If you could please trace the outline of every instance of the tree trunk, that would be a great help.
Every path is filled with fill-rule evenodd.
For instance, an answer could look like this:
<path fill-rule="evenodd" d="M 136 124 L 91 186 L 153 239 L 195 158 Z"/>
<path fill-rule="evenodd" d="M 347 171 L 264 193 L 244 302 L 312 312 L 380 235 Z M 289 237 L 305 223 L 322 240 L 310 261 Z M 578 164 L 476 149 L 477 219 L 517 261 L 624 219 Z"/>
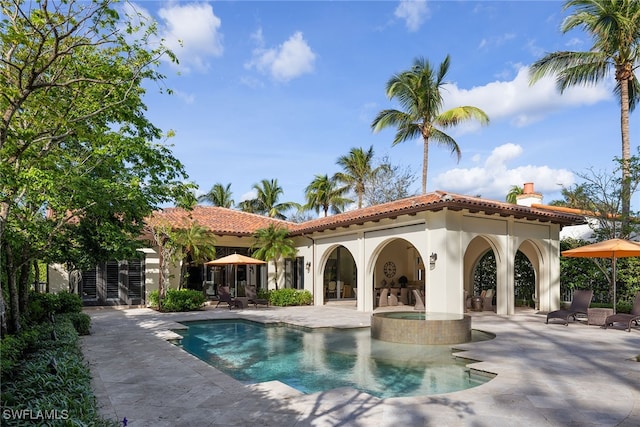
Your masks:
<path fill-rule="evenodd" d="M 40 273 L 39 264 L 37 260 L 33 260 L 34 274 L 34 290 L 36 293 L 40 293 L 40 289 L 39 287 L 40 283 L 39 276 L 40 278 Z"/>
<path fill-rule="evenodd" d="M 3 338 L 7 335 L 7 329 L 6 312 L 6 308 L 3 296 L 3 292 L 0 288 L 0 337 Z"/>
<path fill-rule="evenodd" d="M 625 238 L 629 233 L 630 217 L 630 211 L 631 193 L 629 164 L 630 160 L 630 147 L 629 124 L 629 86 L 630 80 L 627 78 L 620 80 L 621 123 L 622 159 L 622 177 L 623 181 L 622 186 L 622 232 Z"/>
<path fill-rule="evenodd" d="M 19 274 L 17 278 L 17 282 L 19 299 L 19 305 L 20 313 L 26 313 L 27 309 L 28 300 L 29 292 L 29 281 L 30 263 L 22 263 L 19 269 Z"/>
<path fill-rule="evenodd" d="M 9 319 L 8 328 L 10 332 L 17 333 L 21 331 L 20 319 L 19 296 L 17 281 L 17 271 L 14 265 L 13 252 L 9 245 L 5 245 L 5 261 L 6 259 L 5 267 L 9 290 Z"/>
<path fill-rule="evenodd" d="M 428 137 L 424 137 L 423 140 L 424 140 L 423 147 L 423 154 L 422 177 L 422 194 L 426 194 L 427 182 L 428 160 L 428 153 L 429 149 L 428 142 Z"/>

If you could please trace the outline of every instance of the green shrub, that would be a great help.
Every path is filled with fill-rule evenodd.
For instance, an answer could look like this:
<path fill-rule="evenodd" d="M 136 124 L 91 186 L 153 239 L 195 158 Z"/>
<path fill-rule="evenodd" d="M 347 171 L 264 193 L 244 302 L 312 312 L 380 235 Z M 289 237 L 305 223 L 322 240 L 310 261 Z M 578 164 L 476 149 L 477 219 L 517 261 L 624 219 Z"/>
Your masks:
<path fill-rule="evenodd" d="M 270 291 L 267 289 L 260 288 L 258 289 L 257 290 L 257 298 L 269 300 L 270 298 L 269 296 L 271 291 Z"/>
<path fill-rule="evenodd" d="M 55 294 L 58 299 L 58 309 L 57 313 L 80 313 L 82 310 L 82 306 L 83 306 L 81 297 L 77 294 L 75 294 L 65 291 Z"/>
<path fill-rule="evenodd" d="M 149 292 L 148 296 L 147 301 L 148 306 L 154 308 L 158 308 L 159 293 L 158 289 L 153 291 Z"/>
<path fill-rule="evenodd" d="M 268 292 L 270 304 L 276 306 L 286 306 L 309 305 L 314 300 L 310 292 L 306 290 L 299 290 L 286 288 L 284 289 L 272 290 Z"/>
<path fill-rule="evenodd" d="M 617 302 L 616 307 L 616 312 L 619 313 L 631 313 L 631 311 L 633 307 L 633 303 L 630 301 L 624 300 L 626 301 L 621 301 Z M 609 305 L 609 308 L 612 308 L 612 305 Z"/>
<path fill-rule="evenodd" d="M 77 333 L 67 314 L 56 318 L 55 324 L 43 322 L 16 336 L 2 338 L 2 364 L 1 405 L 3 409 L 3 425 L 26 425 L 24 420 L 12 418 L 10 414 L 29 410 L 31 414 L 42 413 L 56 413 L 60 419 L 50 421 L 50 425 L 79 425 L 116 426 L 117 422 L 102 419 L 98 414 L 97 403 L 91 387 L 91 375 L 88 367 L 84 362 Z M 8 367 L 14 359 L 18 359 L 18 363 Z"/>
<path fill-rule="evenodd" d="M 47 319 L 50 313 L 54 314 L 58 312 L 60 308 L 60 301 L 56 294 L 42 293 L 37 293 L 33 292 L 29 294 L 29 299 L 26 313 L 29 320 L 38 323 Z"/>
<path fill-rule="evenodd" d="M 63 291 L 55 294 L 49 293 L 42 293 L 30 292 L 27 310 L 27 316 L 28 320 L 37 323 L 48 319 L 49 314 L 74 313 L 80 313 L 82 310 L 82 300 L 79 295 L 70 293 L 66 291 Z"/>
<path fill-rule="evenodd" d="M 85 313 L 74 313 L 65 313 L 60 316 L 69 320 L 73 325 L 75 329 L 79 335 L 90 335 L 91 317 Z"/>
<path fill-rule="evenodd" d="M 166 295 L 162 302 L 162 306 L 161 311 L 168 312 L 177 312 L 192 311 L 201 309 L 206 300 L 204 294 L 200 291 L 189 289 L 183 289 L 179 290 L 173 289 L 168 289 Z M 158 294 L 156 290 L 150 294 L 156 294 L 152 299 L 152 295 L 149 296 L 150 305 L 154 307 L 158 307 Z"/>

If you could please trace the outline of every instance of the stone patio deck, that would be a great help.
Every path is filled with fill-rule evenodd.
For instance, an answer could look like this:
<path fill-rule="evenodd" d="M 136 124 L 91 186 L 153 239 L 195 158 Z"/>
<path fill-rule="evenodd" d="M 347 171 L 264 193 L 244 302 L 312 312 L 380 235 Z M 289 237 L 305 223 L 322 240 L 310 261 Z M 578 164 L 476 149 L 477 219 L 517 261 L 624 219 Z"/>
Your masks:
<path fill-rule="evenodd" d="M 226 308 L 208 308 L 200 312 L 161 314 L 148 309 L 90 309 L 86 311 L 92 318 L 92 335 L 83 338 L 83 349 L 92 371 L 95 390 L 103 415 L 119 420 L 127 417 L 129 427 L 148 426 L 364 426 L 608 426 L 635 427 L 640 425 L 640 363 L 631 360 L 640 353 L 640 330 L 603 329 L 583 322 L 545 325 L 545 315 L 528 310 L 509 317 L 498 316 L 490 312 L 473 313 L 472 328 L 495 333 L 497 338 L 489 341 L 456 345 L 463 357 L 481 361 L 469 366 L 475 369 L 496 373 L 496 377 L 487 383 L 468 390 L 432 396 L 380 399 L 350 388 L 343 388 L 306 395 L 278 382 L 246 386 L 168 342 L 179 321 L 230 318 L 244 318 L 263 322 L 282 321 L 308 327 L 336 327 L 345 328 L 370 325 L 370 313 L 357 312 L 352 307 L 335 305 L 322 307 L 252 308 L 231 311 Z"/>

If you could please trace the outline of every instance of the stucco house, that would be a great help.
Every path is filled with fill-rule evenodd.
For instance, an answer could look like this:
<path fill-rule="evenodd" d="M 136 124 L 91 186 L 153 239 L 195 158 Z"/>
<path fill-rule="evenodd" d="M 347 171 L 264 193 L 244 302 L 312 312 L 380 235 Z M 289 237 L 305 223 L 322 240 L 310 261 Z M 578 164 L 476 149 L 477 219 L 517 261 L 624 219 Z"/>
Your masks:
<path fill-rule="evenodd" d="M 584 224 L 584 216 L 540 204 L 541 198 L 530 185 L 519 199 L 518 205 L 440 191 L 316 219 L 298 224 L 220 207 L 197 206 L 191 211 L 168 207 L 153 215 L 177 226 L 191 220 L 213 231 L 218 258 L 233 253 L 249 255 L 255 231 L 272 223 L 287 228 L 298 250 L 296 259 L 280 260 L 278 286 L 309 290 L 313 295 L 315 305 L 322 305 L 331 300 L 350 301 L 361 311 L 371 311 L 378 306 L 381 288 L 397 288 L 401 286 L 423 290 L 426 311 L 463 313 L 465 309 L 465 293 L 473 296 L 473 275 L 476 264 L 487 251 L 493 251 L 496 259 L 495 309 L 498 314 L 509 315 L 515 311 L 514 259 L 519 250 L 529 259 L 535 272 L 536 292 L 540 310 L 554 310 L 560 307 L 559 258 L 559 240 L 562 227 Z M 244 284 L 254 284 L 260 287 L 274 288 L 274 265 L 261 266 L 197 267 L 190 276 L 193 283 L 212 294 L 218 284 L 230 284 L 235 294 L 242 295 Z M 140 279 L 139 303 L 144 303 L 144 295 L 158 287 L 159 265 L 158 251 L 151 247 L 144 250 L 143 273 Z M 85 293 L 81 282 L 78 291 Z M 175 267 L 175 283 L 179 265 Z M 119 303 L 128 303 L 126 296 Z"/>

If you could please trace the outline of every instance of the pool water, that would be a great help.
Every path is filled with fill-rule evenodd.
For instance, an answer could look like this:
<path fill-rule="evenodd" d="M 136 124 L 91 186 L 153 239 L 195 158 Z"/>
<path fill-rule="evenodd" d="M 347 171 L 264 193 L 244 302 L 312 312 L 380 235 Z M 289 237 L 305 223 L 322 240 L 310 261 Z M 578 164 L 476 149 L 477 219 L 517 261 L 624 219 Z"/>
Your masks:
<path fill-rule="evenodd" d="M 305 330 L 293 327 L 265 325 L 244 320 L 216 320 L 197 322 L 185 322 L 189 329 L 175 331 L 184 337 L 177 344 L 185 350 L 241 382 L 248 384 L 277 380 L 307 394 L 348 386 L 381 398 L 439 394 L 471 388 L 489 381 L 491 376 L 474 374 L 465 366 L 465 362 L 454 358 L 449 346 L 426 346 L 391 343 L 371 339 L 369 327 L 350 330 L 325 329 L 315 330 Z M 488 339 L 488 336 L 477 336 L 476 339 Z"/>

